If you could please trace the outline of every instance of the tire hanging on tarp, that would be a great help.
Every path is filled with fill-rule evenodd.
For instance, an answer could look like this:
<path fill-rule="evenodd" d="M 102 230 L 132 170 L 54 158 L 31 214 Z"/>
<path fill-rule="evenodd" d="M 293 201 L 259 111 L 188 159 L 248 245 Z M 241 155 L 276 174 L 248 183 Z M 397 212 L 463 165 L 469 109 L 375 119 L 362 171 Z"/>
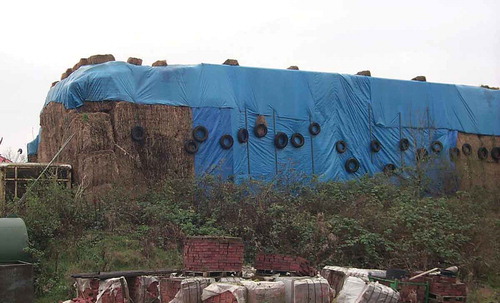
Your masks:
<path fill-rule="evenodd" d="M 466 143 L 465 142 L 462 146 L 462 151 L 464 155 L 469 156 L 472 154 L 472 146 L 470 144 Z"/>
<path fill-rule="evenodd" d="M 232 136 L 228 134 L 226 134 L 222 136 L 221 137 L 219 141 L 219 142 L 222 148 L 226 150 L 230 149 L 233 145 L 234 144 L 234 140 Z"/>
<path fill-rule="evenodd" d="M 194 140 L 187 140 L 184 145 L 184 148 L 186 152 L 190 154 L 194 154 L 198 151 L 199 147 L 199 143 Z"/>
<path fill-rule="evenodd" d="M 265 124 L 257 124 L 254 128 L 254 134 L 257 138 L 261 138 L 266 136 L 268 132 L 268 128 L 267 127 Z"/>
<path fill-rule="evenodd" d="M 478 156 L 479 159 L 482 160 L 486 160 L 488 157 L 489 152 L 488 151 L 485 147 L 480 147 L 482 148 L 479 148 L 477 152 Z"/>
<path fill-rule="evenodd" d="M 340 140 L 335 143 L 335 145 L 336 151 L 341 154 L 347 151 L 348 147 L 347 143 L 343 140 Z"/>
<path fill-rule="evenodd" d="M 238 130 L 237 136 L 238 142 L 244 144 L 242 143 L 247 143 L 249 138 L 249 134 L 247 129 L 243 128 L 242 128 Z"/>
<path fill-rule="evenodd" d="M 198 142 L 201 143 L 207 140 L 209 135 L 209 133 L 206 127 L 202 126 L 197 126 L 193 129 L 192 133 L 193 139 Z"/>
<path fill-rule="evenodd" d="M 303 146 L 305 142 L 305 139 L 303 135 L 299 133 L 294 133 L 291 137 L 290 141 L 291 141 L 292 146 L 296 147 L 294 148 L 299 148 Z"/>
<path fill-rule="evenodd" d="M 350 173 L 354 173 L 358 171 L 360 167 L 360 165 L 359 161 L 355 158 L 349 158 L 345 163 L 345 167 L 346 171 Z"/>
<path fill-rule="evenodd" d="M 277 132 L 274 139 L 274 143 L 277 149 L 282 149 L 286 147 L 288 143 L 288 137 L 285 133 L 281 132 Z"/>
<path fill-rule="evenodd" d="M 404 138 L 399 141 L 399 147 L 400 151 L 404 151 L 408 150 L 410 146 L 410 141 L 406 138 Z"/>
<path fill-rule="evenodd" d="M 321 131 L 321 126 L 316 122 L 311 122 L 309 126 L 309 130 L 310 134 L 314 136 L 319 134 Z"/>
<path fill-rule="evenodd" d="M 144 128 L 138 125 L 136 126 L 134 126 L 131 130 L 131 137 L 133 141 L 138 142 L 143 142 L 145 138 L 145 132 Z"/>

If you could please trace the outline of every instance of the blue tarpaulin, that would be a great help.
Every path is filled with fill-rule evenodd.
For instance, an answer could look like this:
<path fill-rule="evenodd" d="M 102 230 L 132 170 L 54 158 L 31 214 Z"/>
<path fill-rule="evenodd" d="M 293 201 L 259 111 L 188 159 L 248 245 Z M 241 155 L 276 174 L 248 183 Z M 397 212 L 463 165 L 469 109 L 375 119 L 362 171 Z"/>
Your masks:
<path fill-rule="evenodd" d="M 384 79 L 360 76 L 290 70 L 280 70 L 208 64 L 158 67 L 137 66 L 121 62 L 109 62 L 104 64 L 84 66 L 49 90 L 46 102 L 61 102 L 67 109 L 81 107 L 85 101 L 126 101 L 141 104 L 160 104 L 193 107 L 193 126 L 204 125 L 211 136 L 202 144 L 195 158 L 196 175 L 219 174 L 226 177 L 243 178 L 250 176 L 268 179 L 286 171 L 318 176 L 324 180 L 343 180 L 362 175 L 380 172 L 384 165 L 392 163 L 398 167 L 415 163 L 415 149 L 423 147 L 430 151 L 431 142 L 438 140 L 445 146 L 440 156 L 447 158 L 449 148 L 456 145 L 457 131 L 487 135 L 500 135 L 500 92 L 476 87 Z M 274 134 L 278 132 L 285 132 L 289 137 L 294 133 L 301 133 L 306 143 L 299 149 L 289 144 L 283 149 L 275 149 Z M 258 115 L 266 116 L 268 135 L 263 138 L 254 137 L 253 128 Z M 223 134 L 231 134 L 236 140 L 231 150 L 223 150 L 218 142 Z M 352 156 L 360 161 L 360 169 L 355 173 L 348 173 L 344 167 L 345 161 Z M 250 135 L 249 142 L 241 144 L 235 138 L 239 128 L 248 128 Z M 348 143 L 348 151 L 342 154 L 336 151 L 334 143 L 342 139 Z M 316 137 L 310 134 L 308 128 L 311 122 L 320 123 L 321 131 Z M 410 138 L 411 148 L 404 152 L 399 151 L 400 138 Z M 381 142 L 382 150 L 376 154 L 370 150 L 370 142 L 374 138 Z"/>

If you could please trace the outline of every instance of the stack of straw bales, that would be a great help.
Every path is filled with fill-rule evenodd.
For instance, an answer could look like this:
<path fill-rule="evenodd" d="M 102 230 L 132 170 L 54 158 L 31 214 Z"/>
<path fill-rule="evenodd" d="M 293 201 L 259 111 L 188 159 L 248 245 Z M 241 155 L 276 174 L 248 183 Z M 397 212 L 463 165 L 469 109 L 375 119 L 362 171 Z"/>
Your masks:
<path fill-rule="evenodd" d="M 74 182 L 86 188 L 88 193 L 97 194 L 107 190 L 115 184 L 144 186 L 156 184 L 168 178 L 188 178 L 194 176 L 194 158 L 183 150 L 184 141 L 190 136 L 192 121 L 191 109 L 187 107 L 179 107 L 163 105 L 140 105 L 128 102 L 112 101 L 114 102 L 85 102 L 84 106 L 74 110 L 68 110 L 60 103 L 51 102 L 42 111 L 40 120 L 42 130 L 38 153 L 38 162 L 49 162 L 66 140 L 73 134 L 75 135 L 60 155 L 56 162 L 68 163 L 73 166 Z M 145 135 L 143 140 L 138 141 L 132 140 L 131 131 L 136 126 L 143 127 Z"/>

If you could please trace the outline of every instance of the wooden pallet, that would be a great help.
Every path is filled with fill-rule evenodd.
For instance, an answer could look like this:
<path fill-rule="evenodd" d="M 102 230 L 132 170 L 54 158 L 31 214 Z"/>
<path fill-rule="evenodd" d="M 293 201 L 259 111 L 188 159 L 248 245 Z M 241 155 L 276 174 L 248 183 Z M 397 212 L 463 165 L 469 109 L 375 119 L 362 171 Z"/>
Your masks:
<path fill-rule="evenodd" d="M 215 277 L 213 278 L 222 277 L 230 277 L 234 276 L 237 277 L 241 277 L 242 273 L 241 271 L 183 271 L 184 276 L 199 277 L 208 277 L 206 278 Z"/>
<path fill-rule="evenodd" d="M 256 270 L 256 275 L 259 276 L 270 276 L 278 274 L 282 276 L 288 276 L 286 275 L 293 276 L 301 276 L 301 275 L 294 271 L 286 271 L 268 270 L 258 270 L 260 269 Z"/>
<path fill-rule="evenodd" d="M 429 303 L 436 303 L 447 302 L 451 303 L 460 302 L 466 302 L 466 296 L 446 296 L 429 293 Z"/>

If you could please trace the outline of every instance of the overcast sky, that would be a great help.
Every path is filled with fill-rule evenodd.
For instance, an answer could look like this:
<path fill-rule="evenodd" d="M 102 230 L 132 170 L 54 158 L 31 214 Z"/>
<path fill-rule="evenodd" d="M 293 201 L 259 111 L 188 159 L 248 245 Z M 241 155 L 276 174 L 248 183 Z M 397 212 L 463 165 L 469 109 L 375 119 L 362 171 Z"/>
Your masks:
<path fill-rule="evenodd" d="M 62 1 L 33 1 L 11 1 L 2 3 L 0 22 L 0 86 L 1 90 L 0 137 L 4 138 L 0 151 L 5 154 L 9 150 L 26 149 L 26 144 L 36 136 L 39 126 L 39 115 L 51 83 L 81 58 L 96 54 L 112 53 L 117 60 L 124 61 L 131 56 L 142 58 L 147 66 L 159 59 L 165 59 L 171 64 L 221 63 L 228 58 L 238 59 L 241 66 L 283 68 L 297 64 L 301 70 L 345 73 L 350 74 L 369 69 L 375 77 L 408 79 L 424 74 L 428 81 L 459 84 L 500 86 L 500 0 L 457 1 L 451 0 L 387 1 L 383 0 L 275 1 L 216 1 L 152 1 L 148 0 L 136 1 Z"/>

